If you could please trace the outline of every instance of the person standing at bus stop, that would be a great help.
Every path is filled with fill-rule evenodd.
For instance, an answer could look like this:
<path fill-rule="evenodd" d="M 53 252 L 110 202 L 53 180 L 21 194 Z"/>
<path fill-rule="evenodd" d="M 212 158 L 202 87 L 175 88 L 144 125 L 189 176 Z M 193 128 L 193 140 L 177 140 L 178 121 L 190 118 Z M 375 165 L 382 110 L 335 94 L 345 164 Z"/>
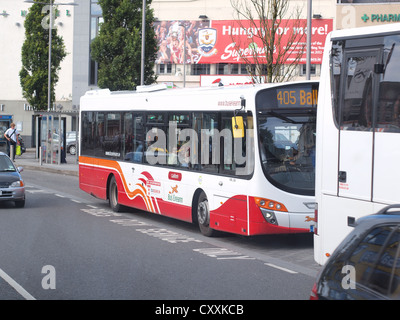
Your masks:
<path fill-rule="evenodd" d="M 18 136 L 19 134 L 16 128 L 15 123 L 11 123 L 10 126 L 10 127 L 4 134 L 4 136 L 7 140 L 7 153 L 10 158 L 11 156 L 11 151 L 10 153 L 11 145 L 13 146 L 13 153 L 12 160 L 14 160 L 15 159 L 17 142 L 18 140 Z"/>

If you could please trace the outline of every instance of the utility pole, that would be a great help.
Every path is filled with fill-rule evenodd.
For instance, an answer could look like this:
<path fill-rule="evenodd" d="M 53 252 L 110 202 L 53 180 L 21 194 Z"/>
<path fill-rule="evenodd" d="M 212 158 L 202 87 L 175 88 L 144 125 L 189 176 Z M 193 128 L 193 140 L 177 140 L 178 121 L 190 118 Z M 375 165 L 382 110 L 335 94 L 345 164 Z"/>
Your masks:
<path fill-rule="evenodd" d="M 310 80 L 311 62 L 311 43 L 312 25 L 311 21 L 312 13 L 312 0 L 307 0 L 307 40 L 306 59 L 306 80 Z"/>

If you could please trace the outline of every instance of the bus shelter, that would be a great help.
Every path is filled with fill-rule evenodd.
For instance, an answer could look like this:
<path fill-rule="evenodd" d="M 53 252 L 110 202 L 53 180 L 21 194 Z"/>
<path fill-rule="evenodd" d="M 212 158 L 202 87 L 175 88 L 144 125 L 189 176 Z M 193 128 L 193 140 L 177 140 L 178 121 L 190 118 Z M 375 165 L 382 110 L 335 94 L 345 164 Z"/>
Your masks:
<path fill-rule="evenodd" d="M 35 135 L 36 157 L 39 158 L 40 163 L 55 164 L 59 164 L 66 163 L 67 143 L 67 122 L 75 123 L 76 127 L 78 123 L 78 111 L 73 110 L 69 111 L 39 111 L 35 112 L 35 125 L 36 131 Z M 78 146 L 78 133 L 75 136 L 75 146 Z M 78 156 L 77 151 L 75 154 L 77 162 Z"/>

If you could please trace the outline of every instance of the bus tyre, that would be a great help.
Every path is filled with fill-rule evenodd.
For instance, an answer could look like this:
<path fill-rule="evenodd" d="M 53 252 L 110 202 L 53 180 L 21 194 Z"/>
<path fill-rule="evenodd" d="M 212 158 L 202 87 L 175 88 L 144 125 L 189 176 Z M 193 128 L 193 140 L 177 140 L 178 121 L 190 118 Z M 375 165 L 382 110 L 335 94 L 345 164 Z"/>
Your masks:
<path fill-rule="evenodd" d="M 108 196 L 109 200 L 109 204 L 113 211 L 116 212 L 120 212 L 122 208 L 122 207 L 118 202 L 118 189 L 115 177 L 113 175 L 109 183 L 109 189 L 108 187 L 109 192 Z"/>
<path fill-rule="evenodd" d="M 215 230 L 214 230 L 209 226 L 210 220 L 210 212 L 209 207 L 208 200 L 204 192 L 201 192 L 198 199 L 197 206 L 196 211 L 197 209 L 197 219 L 200 230 L 202 234 L 208 237 L 215 235 Z"/>

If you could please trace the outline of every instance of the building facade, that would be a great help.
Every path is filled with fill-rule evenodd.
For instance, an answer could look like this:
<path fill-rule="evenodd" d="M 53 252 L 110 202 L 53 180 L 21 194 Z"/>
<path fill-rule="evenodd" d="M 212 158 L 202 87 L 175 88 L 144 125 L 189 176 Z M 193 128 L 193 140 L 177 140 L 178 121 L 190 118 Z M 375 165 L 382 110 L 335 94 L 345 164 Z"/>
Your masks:
<path fill-rule="evenodd" d="M 178 87 L 207 85 L 218 78 L 229 83 L 246 83 L 248 74 L 245 66 L 239 59 L 228 60 L 222 53 L 229 47 L 230 33 L 235 32 L 234 26 L 235 22 L 234 11 L 229 0 L 152 0 L 152 6 L 157 22 L 154 27 L 168 26 L 170 30 L 180 25 L 188 31 L 192 23 L 213 31 L 218 39 L 210 50 L 216 50 L 220 55 L 209 56 L 207 61 L 203 56 L 190 59 L 189 54 L 183 61 L 163 60 L 160 56 L 155 65 L 159 83 L 164 82 Z M 76 112 L 79 108 L 80 97 L 87 91 L 97 89 L 97 63 L 90 58 L 90 43 L 97 35 L 102 18 L 101 9 L 96 0 L 75 0 L 75 6 L 59 5 L 55 22 L 58 32 L 63 38 L 68 54 L 62 63 L 56 90 L 56 101 L 52 107 L 56 111 L 65 113 Z M 0 134 L 6 123 L 1 122 L 2 116 L 15 122 L 28 147 L 35 144 L 33 137 L 36 131 L 35 113 L 22 96 L 22 91 L 19 80 L 19 72 L 21 68 L 21 48 L 25 38 L 24 21 L 31 4 L 20 0 L 1 0 L 0 6 L 0 38 L 3 48 L 0 52 L 0 69 L 2 73 L 0 80 Z M 311 79 L 317 79 L 319 75 L 321 48 L 327 34 L 330 30 L 400 22 L 400 1 L 348 0 L 312 0 L 313 27 L 312 40 L 312 58 Z M 307 18 L 307 0 L 290 0 L 289 13 L 300 7 L 302 20 Z M 305 60 L 297 68 L 295 79 L 305 79 Z M 75 130 L 77 125 L 73 120 L 68 120 L 66 131 Z M 160 48 L 164 45 L 168 38 L 158 35 Z M 190 41 L 195 42 L 198 35 L 192 32 Z M 58 0 L 57 3 L 69 3 L 65 0 Z M 199 45 L 191 45 L 198 49 Z"/>

